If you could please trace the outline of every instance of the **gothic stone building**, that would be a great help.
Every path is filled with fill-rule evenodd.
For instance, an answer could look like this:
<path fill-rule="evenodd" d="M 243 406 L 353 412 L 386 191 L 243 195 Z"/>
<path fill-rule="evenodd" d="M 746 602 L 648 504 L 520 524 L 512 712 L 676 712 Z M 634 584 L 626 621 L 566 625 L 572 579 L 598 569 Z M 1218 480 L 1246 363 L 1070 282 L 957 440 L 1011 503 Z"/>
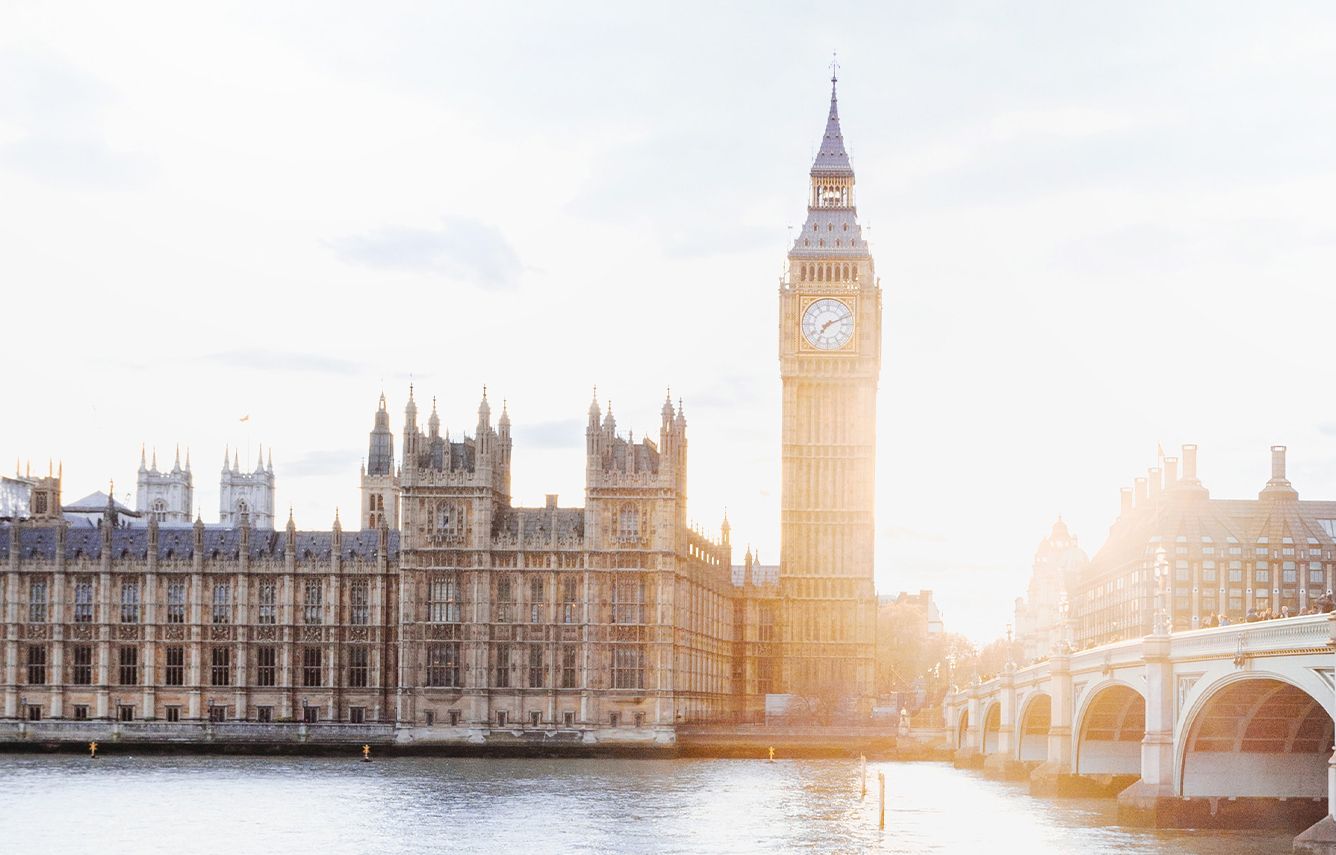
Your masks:
<path fill-rule="evenodd" d="M 614 416 L 591 404 L 587 431 L 586 501 L 584 507 L 514 507 L 509 494 L 512 443 L 507 412 L 493 425 L 485 396 L 473 435 L 450 440 L 434 411 L 422 429 L 410 394 L 398 472 L 401 531 L 382 513 L 363 531 L 299 531 L 290 517 L 285 531 L 260 529 L 243 513 L 233 526 L 126 524 L 110 504 L 98 528 L 72 527 L 56 514 L 34 514 L 0 527 L 0 552 L 9 558 L 4 581 L 4 718 L 26 720 L 392 724 L 399 741 L 471 741 L 532 736 L 586 742 L 670 742 L 679 723 L 737 718 L 758 709 L 756 674 L 739 664 L 749 636 L 746 592 L 756 590 L 749 573 L 735 585 L 727 523 L 716 541 L 686 524 L 687 423 L 681 408 L 665 401 L 658 442 L 618 436 Z M 373 430 L 372 457 L 385 444 Z"/>

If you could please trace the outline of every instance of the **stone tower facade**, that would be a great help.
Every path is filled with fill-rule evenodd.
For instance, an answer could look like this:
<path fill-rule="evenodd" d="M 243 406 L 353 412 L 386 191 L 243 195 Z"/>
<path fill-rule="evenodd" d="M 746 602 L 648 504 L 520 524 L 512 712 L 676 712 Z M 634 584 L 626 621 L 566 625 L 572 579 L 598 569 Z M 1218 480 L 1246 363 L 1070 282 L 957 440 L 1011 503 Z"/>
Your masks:
<path fill-rule="evenodd" d="M 247 515 L 250 527 L 259 530 L 273 530 L 275 526 L 275 483 L 271 450 L 266 463 L 262 449 L 253 472 L 243 472 L 239 464 L 239 459 L 235 451 L 229 466 L 226 450 L 220 480 L 220 524 L 237 527 L 242 521 L 242 513 Z"/>
<path fill-rule="evenodd" d="M 136 510 L 148 518 L 166 525 L 189 525 L 192 519 L 193 497 L 193 483 L 188 450 L 184 469 L 182 466 L 178 447 L 174 464 L 170 471 L 159 471 L 155 451 L 149 464 L 145 451 L 141 447 L 141 463 L 138 471 L 136 497 Z"/>
<path fill-rule="evenodd" d="M 873 696 L 876 598 L 874 588 L 874 468 L 876 437 L 876 394 L 880 367 L 882 297 L 873 262 L 857 220 L 854 173 L 843 141 L 833 78 L 829 114 L 820 149 L 811 169 L 807 219 L 788 255 L 788 270 L 780 286 L 779 351 L 783 391 L 780 592 L 784 605 L 780 661 L 780 689 L 806 699 L 827 714 L 866 711 Z"/>
<path fill-rule="evenodd" d="M 361 526 L 364 531 L 377 530 L 383 525 L 392 530 L 399 530 L 399 479 L 394 456 L 394 437 L 390 430 L 386 399 L 382 392 L 369 437 L 368 456 L 360 474 L 361 502 Z"/>

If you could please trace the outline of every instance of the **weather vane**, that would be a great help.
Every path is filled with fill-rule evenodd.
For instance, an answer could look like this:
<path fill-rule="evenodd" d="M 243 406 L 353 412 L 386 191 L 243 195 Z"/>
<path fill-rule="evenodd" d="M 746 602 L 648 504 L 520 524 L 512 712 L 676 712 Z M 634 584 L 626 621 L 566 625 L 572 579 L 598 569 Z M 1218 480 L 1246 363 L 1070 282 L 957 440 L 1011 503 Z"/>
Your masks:
<path fill-rule="evenodd" d="M 832 82 L 837 82 L 837 73 L 839 66 L 837 59 L 837 51 L 832 50 L 832 60 L 829 66 L 832 71 Z"/>

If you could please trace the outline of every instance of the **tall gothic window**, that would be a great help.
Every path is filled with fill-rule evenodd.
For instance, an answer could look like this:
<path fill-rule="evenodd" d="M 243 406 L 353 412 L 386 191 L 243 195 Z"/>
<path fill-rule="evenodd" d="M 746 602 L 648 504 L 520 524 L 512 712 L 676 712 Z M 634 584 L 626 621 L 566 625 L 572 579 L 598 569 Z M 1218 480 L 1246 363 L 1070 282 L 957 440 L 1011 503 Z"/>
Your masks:
<path fill-rule="evenodd" d="M 436 506 L 432 520 L 435 531 L 438 535 L 448 538 L 455 538 L 462 537 L 464 533 L 464 511 L 461 505 L 455 502 L 446 501 L 440 503 Z"/>
<path fill-rule="evenodd" d="M 577 649 L 575 645 L 568 644 L 561 647 L 561 689 L 572 689 L 578 687 L 577 678 Z"/>
<path fill-rule="evenodd" d="M 452 576 L 434 577 L 429 584 L 429 622 L 436 623 L 457 623 L 460 619 L 460 604 L 459 587 L 457 579 Z"/>
<path fill-rule="evenodd" d="M 539 576 L 533 576 L 530 581 L 529 623 L 542 623 L 544 604 L 543 602 L 544 590 L 543 578 Z"/>
<path fill-rule="evenodd" d="M 319 687 L 323 685 L 322 668 L 322 650 L 318 647 L 304 647 L 302 651 L 302 686 L 307 687 Z"/>
<path fill-rule="evenodd" d="M 75 685 L 87 686 L 93 683 L 93 649 L 91 645 L 76 645 L 72 651 L 72 661 L 71 682 Z"/>
<path fill-rule="evenodd" d="M 79 623 L 91 623 L 93 618 L 93 583 L 91 577 L 80 577 L 76 580 L 75 587 L 74 610 L 74 622 Z"/>
<path fill-rule="evenodd" d="M 543 648 L 541 644 L 534 643 L 528 645 L 528 688 L 543 688 L 546 684 L 543 658 Z"/>
<path fill-rule="evenodd" d="M 272 580 L 263 580 L 259 583 L 258 598 L 258 608 L 257 623 L 263 625 L 272 625 L 276 623 L 276 583 Z"/>
<path fill-rule="evenodd" d="M 120 619 L 122 623 L 138 623 L 140 614 L 140 589 L 138 580 L 127 580 L 122 583 L 121 590 L 121 614 Z"/>
<path fill-rule="evenodd" d="M 640 539 L 640 513 L 633 504 L 627 503 L 621 506 L 618 515 L 618 538 L 622 540 L 634 541 Z"/>
<path fill-rule="evenodd" d="M 230 582 L 226 581 L 215 582 L 213 588 L 212 617 L 212 624 L 227 624 L 231 622 L 231 593 Z"/>
<path fill-rule="evenodd" d="M 175 580 L 168 583 L 166 591 L 167 597 L 167 624 L 181 624 L 185 623 L 186 601 L 186 586 L 184 581 Z"/>
<path fill-rule="evenodd" d="M 322 588 L 320 579 L 309 579 L 305 581 L 304 592 L 304 599 L 303 618 L 305 624 L 322 624 Z"/>
<path fill-rule="evenodd" d="M 612 623 L 623 624 L 638 624 L 644 622 L 644 612 L 645 590 L 644 581 L 638 574 L 630 578 L 615 578 L 612 588 Z"/>
<path fill-rule="evenodd" d="M 369 648 L 363 645 L 359 645 L 348 648 L 348 686 L 352 688 L 364 688 L 368 686 L 369 670 Z"/>
<path fill-rule="evenodd" d="M 30 584 L 30 591 L 28 621 L 32 623 L 45 623 L 47 619 L 48 603 L 48 590 L 46 581 L 34 579 Z"/>
<path fill-rule="evenodd" d="M 562 623 L 568 624 L 577 623 L 577 579 L 573 576 L 567 576 L 562 579 Z"/>
<path fill-rule="evenodd" d="M 354 579 L 350 588 L 350 610 L 349 623 L 355 625 L 365 625 L 369 623 L 369 582 L 365 579 Z"/>
<path fill-rule="evenodd" d="M 512 582 L 509 576 L 503 576 L 497 578 L 495 599 L 496 613 L 495 622 L 508 622 L 512 620 L 513 602 Z"/>
<path fill-rule="evenodd" d="M 427 649 L 427 685 L 431 687 L 458 687 L 462 685 L 460 679 L 460 645 L 457 641 L 430 645 Z"/>
<path fill-rule="evenodd" d="M 118 653 L 119 675 L 119 684 L 124 685 L 137 685 L 139 681 L 139 665 L 138 648 L 131 646 L 120 647 Z"/>
<path fill-rule="evenodd" d="M 151 509 L 151 517 L 159 522 L 166 522 L 167 512 L 167 506 L 165 501 L 161 499 L 155 499 L 152 504 Z"/>
<path fill-rule="evenodd" d="M 47 681 L 47 651 L 45 645 L 29 645 L 27 649 L 27 684 L 32 685 L 44 685 Z"/>
<path fill-rule="evenodd" d="M 272 646 L 264 646 L 257 649 L 257 658 L 256 685 L 262 687 L 272 687 L 276 685 L 277 665 L 277 649 Z"/>
<path fill-rule="evenodd" d="M 214 647 L 211 652 L 210 685 L 219 687 L 231 685 L 230 664 L 231 666 L 230 648 L 224 647 Z"/>
<path fill-rule="evenodd" d="M 510 645 L 506 643 L 495 644 L 495 674 L 493 686 L 499 688 L 510 688 Z"/>
<path fill-rule="evenodd" d="M 185 664 L 184 647 L 166 647 L 164 682 L 166 686 L 183 686 L 185 682 Z"/>
<path fill-rule="evenodd" d="M 612 676 L 612 689 L 636 689 L 643 688 L 643 660 L 642 649 L 639 644 L 622 644 L 615 647 L 613 651 Z"/>

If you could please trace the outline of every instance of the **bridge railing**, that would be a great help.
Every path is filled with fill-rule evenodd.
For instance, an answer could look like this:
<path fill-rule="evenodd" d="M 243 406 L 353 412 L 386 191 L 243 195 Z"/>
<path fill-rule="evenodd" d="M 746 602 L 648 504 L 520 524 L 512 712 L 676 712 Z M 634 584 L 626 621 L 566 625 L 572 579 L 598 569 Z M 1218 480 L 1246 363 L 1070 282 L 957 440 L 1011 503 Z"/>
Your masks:
<path fill-rule="evenodd" d="M 1331 614 L 1317 614 L 1263 621 L 1239 623 L 1221 627 L 1181 631 L 1171 634 L 1170 655 L 1172 659 L 1215 658 L 1234 656 L 1241 658 L 1299 652 L 1325 652 L 1336 650 L 1336 621 Z M 1142 661 L 1143 638 L 1132 638 L 1070 653 L 1070 670 L 1076 672 L 1119 667 Z M 963 705 L 972 689 L 987 697 L 1000 687 L 999 674 L 972 687 L 962 687 L 947 695 L 946 705 Z M 1049 659 L 1014 669 L 1012 676 L 1017 686 L 1041 680 L 1049 668 Z"/>

